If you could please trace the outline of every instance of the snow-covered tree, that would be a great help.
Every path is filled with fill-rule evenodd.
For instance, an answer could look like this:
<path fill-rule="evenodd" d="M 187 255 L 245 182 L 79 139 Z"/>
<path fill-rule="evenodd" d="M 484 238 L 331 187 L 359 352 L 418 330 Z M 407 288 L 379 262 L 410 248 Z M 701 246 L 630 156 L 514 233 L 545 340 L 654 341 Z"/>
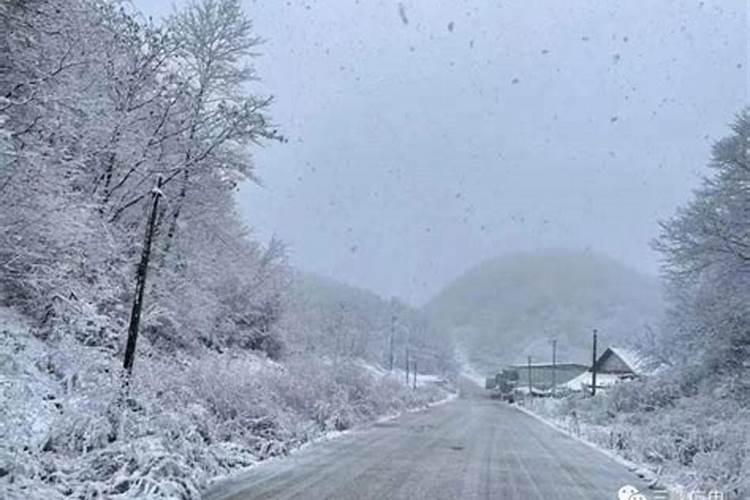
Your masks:
<path fill-rule="evenodd" d="M 162 210 L 158 217 L 154 277 L 147 296 L 145 330 L 158 346 L 174 348 L 202 343 L 216 348 L 232 345 L 279 350 L 268 327 L 278 319 L 283 283 L 283 255 L 276 243 L 270 249 L 251 241 L 235 210 L 233 196 L 238 182 L 253 178 L 249 145 L 275 136 L 266 113 L 271 98 L 250 95 L 247 85 L 254 77 L 247 64 L 258 41 L 237 2 L 207 0 L 187 6 L 162 27 L 147 23 L 119 3 L 93 0 L 32 0 L 4 4 L 0 16 L 5 36 L 0 47 L 4 70 L 0 76 L 0 113 L 3 130 L 3 168 L 0 172 L 0 283 L 5 299 L 29 311 L 51 332 L 57 320 L 76 320 L 84 307 L 102 315 L 105 328 L 72 328 L 83 342 L 119 348 L 151 188 L 159 174 L 164 178 Z"/>
<path fill-rule="evenodd" d="M 252 167 L 246 146 L 262 139 L 279 138 L 271 127 L 266 112 L 271 102 L 271 97 L 259 97 L 248 93 L 246 87 L 256 76 L 248 61 L 262 40 L 253 33 L 251 21 L 244 15 L 238 0 L 204 0 L 198 3 L 191 3 L 183 10 L 175 13 L 170 21 L 181 76 L 186 79 L 186 90 L 190 97 L 190 104 L 185 117 L 186 135 L 180 146 L 180 158 L 171 175 L 179 175 L 181 185 L 173 204 L 167 238 L 167 249 L 175 236 L 182 211 L 191 186 L 200 185 L 201 176 L 217 175 L 232 185 L 251 177 Z"/>
<path fill-rule="evenodd" d="M 745 110 L 738 115 L 732 128 L 733 134 L 715 144 L 710 165 L 712 173 L 706 177 L 689 204 L 679 210 L 673 218 L 662 223 L 662 235 L 655 245 L 664 257 L 664 268 L 672 299 L 671 321 L 664 342 L 673 357 L 678 358 L 688 373 L 720 378 L 725 388 L 750 400 L 750 385 L 747 381 L 750 373 L 750 312 L 748 301 L 750 295 L 750 110 Z"/>

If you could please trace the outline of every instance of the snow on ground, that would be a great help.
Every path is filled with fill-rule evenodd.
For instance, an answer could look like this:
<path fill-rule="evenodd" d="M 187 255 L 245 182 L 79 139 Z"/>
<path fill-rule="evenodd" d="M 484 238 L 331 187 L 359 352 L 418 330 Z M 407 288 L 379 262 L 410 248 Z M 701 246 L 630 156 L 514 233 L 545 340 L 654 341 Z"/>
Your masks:
<path fill-rule="evenodd" d="M 378 378 L 387 378 L 397 382 L 401 382 L 407 386 L 405 370 L 397 368 L 390 371 L 380 365 L 371 363 L 361 359 L 356 361 L 357 366 L 361 367 L 368 373 Z M 432 385 L 447 386 L 448 382 L 445 377 L 438 374 L 430 373 L 417 373 L 417 387 L 424 387 Z M 413 387 L 414 373 L 410 371 L 408 379 L 408 387 Z"/>
<path fill-rule="evenodd" d="M 592 383 L 592 374 L 590 371 L 586 371 L 577 376 L 565 383 L 559 386 L 576 391 L 580 391 L 584 388 L 590 388 Z M 609 387 L 621 382 L 621 378 L 615 374 L 598 373 L 597 376 L 597 388 L 604 387 Z"/>
<path fill-rule="evenodd" d="M 0 306 L 0 330 L 17 330 L 15 331 L 24 330 L 28 330 L 30 326 L 24 317 L 11 308 Z"/>
<path fill-rule="evenodd" d="M 442 384 L 446 382 L 444 378 L 436 374 L 418 374 L 416 378 L 417 378 L 417 387 L 422 387 L 433 384 Z"/>
<path fill-rule="evenodd" d="M 433 385 L 442 386 L 448 384 L 447 380 L 443 377 L 437 374 L 427 374 L 419 373 L 416 378 L 417 380 L 417 387 L 421 388 Z M 406 381 L 407 376 L 404 370 L 395 369 L 391 372 L 386 372 L 381 376 L 397 382 L 399 382 L 409 387 L 413 387 L 414 381 L 414 373 L 408 373 L 408 385 Z"/>
<path fill-rule="evenodd" d="M 604 447 L 586 438 L 589 432 L 590 425 L 573 420 L 549 417 L 534 410 L 535 403 L 544 404 L 549 399 L 532 399 L 530 403 L 528 399 L 524 404 L 516 404 L 515 406 L 518 410 L 543 423 L 574 440 L 579 442 L 621 464 L 655 487 L 668 489 L 672 494 L 681 494 L 687 491 L 684 486 L 664 482 L 653 469 L 646 465 L 636 463 L 619 455 L 612 450 Z"/>
<path fill-rule="evenodd" d="M 388 371 L 379 365 L 368 362 L 362 359 L 356 360 L 356 364 L 362 368 L 367 372 L 377 377 L 382 377 L 388 373 Z"/>

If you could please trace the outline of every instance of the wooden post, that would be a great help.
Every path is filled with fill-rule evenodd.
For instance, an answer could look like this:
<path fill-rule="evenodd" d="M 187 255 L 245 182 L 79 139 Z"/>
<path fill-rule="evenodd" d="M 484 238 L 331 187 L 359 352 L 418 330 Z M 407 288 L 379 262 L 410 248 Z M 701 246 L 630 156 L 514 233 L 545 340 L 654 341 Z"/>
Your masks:
<path fill-rule="evenodd" d="M 532 391 L 532 357 L 528 355 L 528 381 L 529 397 L 531 398 L 533 394 Z"/>
<path fill-rule="evenodd" d="M 553 347 L 552 356 L 552 394 L 554 398 L 556 391 L 556 352 L 557 340 L 553 338 L 552 343 L 552 349 Z"/>
<path fill-rule="evenodd" d="M 597 331 L 595 328 L 593 331 L 593 339 L 592 362 L 592 389 L 591 393 L 594 397 L 596 393 L 596 372 L 597 366 L 596 368 L 597 358 Z"/>
<path fill-rule="evenodd" d="M 406 385 L 408 389 L 409 383 L 409 350 L 408 341 L 406 345 L 405 358 L 405 369 Z"/>
<path fill-rule="evenodd" d="M 133 367 L 140 320 L 152 243 L 159 200 L 162 195 L 161 189 L 162 183 L 162 176 L 158 177 L 156 186 L 152 191 L 152 197 L 151 210 L 146 228 L 140 262 L 137 270 L 135 291 L 128 331 L 128 335 L 123 364 L 125 375 L 124 385 L 126 390 L 131 376 Z"/>
<path fill-rule="evenodd" d="M 393 372 L 394 362 L 394 340 L 395 330 L 396 318 L 395 314 L 391 314 L 391 322 L 389 342 L 389 372 Z"/>

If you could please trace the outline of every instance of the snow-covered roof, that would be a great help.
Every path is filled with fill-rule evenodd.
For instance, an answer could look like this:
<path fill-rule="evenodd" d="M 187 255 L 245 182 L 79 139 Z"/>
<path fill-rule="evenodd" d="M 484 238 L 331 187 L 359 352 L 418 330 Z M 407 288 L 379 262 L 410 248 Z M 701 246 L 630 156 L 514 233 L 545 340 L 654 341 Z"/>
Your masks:
<path fill-rule="evenodd" d="M 636 350 L 625 347 L 609 347 L 609 350 L 620 358 L 635 374 L 644 375 L 652 373 L 655 367 L 653 361 L 647 356 Z"/>

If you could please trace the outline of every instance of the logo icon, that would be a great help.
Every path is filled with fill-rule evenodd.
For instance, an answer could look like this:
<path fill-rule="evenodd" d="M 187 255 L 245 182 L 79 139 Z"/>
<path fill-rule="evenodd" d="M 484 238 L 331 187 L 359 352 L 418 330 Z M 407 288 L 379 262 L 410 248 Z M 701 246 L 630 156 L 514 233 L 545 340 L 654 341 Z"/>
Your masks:
<path fill-rule="evenodd" d="M 631 485 L 625 485 L 618 490 L 618 500 L 648 500 L 646 496 L 639 492 L 637 488 Z"/>
<path fill-rule="evenodd" d="M 698 490 L 691 493 L 691 500 L 724 500 L 725 497 L 722 491 L 716 490 L 712 490 L 708 492 L 700 491 L 702 490 Z"/>
<path fill-rule="evenodd" d="M 667 500 L 671 499 L 680 500 L 726 500 L 726 495 L 721 491 L 715 489 L 707 492 L 704 490 L 694 490 L 689 492 L 677 493 L 671 493 L 666 489 L 656 489 L 647 496 L 639 491 L 637 488 L 631 485 L 625 485 L 618 490 L 617 499 L 620 500 Z"/>

